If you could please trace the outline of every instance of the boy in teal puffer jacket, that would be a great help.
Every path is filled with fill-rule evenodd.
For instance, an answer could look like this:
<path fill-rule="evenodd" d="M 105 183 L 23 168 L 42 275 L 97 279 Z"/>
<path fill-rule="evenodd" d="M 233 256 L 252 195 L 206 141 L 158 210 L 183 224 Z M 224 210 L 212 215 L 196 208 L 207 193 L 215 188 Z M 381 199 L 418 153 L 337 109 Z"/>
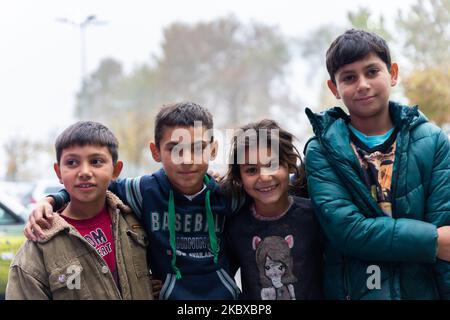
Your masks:
<path fill-rule="evenodd" d="M 389 49 L 385 41 L 376 34 L 352 29 L 337 38 L 327 51 L 326 60 L 329 75 L 328 86 L 337 99 L 342 99 L 350 114 L 337 107 L 315 115 L 309 108 L 306 112 L 316 135 L 305 147 L 307 176 L 309 192 L 319 220 L 327 239 L 325 258 L 325 294 L 328 299 L 433 299 L 450 298 L 449 227 L 444 226 L 450 224 L 450 143 L 445 133 L 427 120 L 417 107 L 408 107 L 389 101 L 390 88 L 397 84 L 398 64 L 391 63 Z"/>

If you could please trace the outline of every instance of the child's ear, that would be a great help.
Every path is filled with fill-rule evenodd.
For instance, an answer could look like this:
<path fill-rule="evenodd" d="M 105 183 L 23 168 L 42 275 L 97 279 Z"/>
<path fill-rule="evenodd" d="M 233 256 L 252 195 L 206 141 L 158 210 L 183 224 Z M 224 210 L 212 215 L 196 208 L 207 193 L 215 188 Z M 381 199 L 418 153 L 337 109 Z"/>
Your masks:
<path fill-rule="evenodd" d="M 397 84 L 398 78 L 398 64 L 396 63 L 392 63 L 391 66 L 390 71 L 391 83 L 391 87 L 393 87 Z"/>
<path fill-rule="evenodd" d="M 63 184 L 62 177 L 61 179 L 61 174 L 60 167 L 58 163 L 54 163 L 54 170 L 58 178 L 60 183 Z"/>
<path fill-rule="evenodd" d="M 336 98 L 336 99 L 340 99 L 341 98 L 338 92 L 336 84 L 331 80 L 327 80 L 327 84 L 329 88 L 333 94 Z"/>
<path fill-rule="evenodd" d="M 161 159 L 160 150 L 157 148 L 155 143 L 151 142 L 150 145 L 150 149 L 153 159 L 157 162 L 161 162 Z"/>
<path fill-rule="evenodd" d="M 217 155 L 218 146 L 218 142 L 219 141 L 215 140 L 211 143 L 211 150 L 210 159 L 211 161 L 215 159 Z"/>
<path fill-rule="evenodd" d="M 120 160 L 118 160 L 114 166 L 113 175 L 112 179 L 114 180 L 118 178 L 122 170 L 123 166 L 123 162 Z"/>

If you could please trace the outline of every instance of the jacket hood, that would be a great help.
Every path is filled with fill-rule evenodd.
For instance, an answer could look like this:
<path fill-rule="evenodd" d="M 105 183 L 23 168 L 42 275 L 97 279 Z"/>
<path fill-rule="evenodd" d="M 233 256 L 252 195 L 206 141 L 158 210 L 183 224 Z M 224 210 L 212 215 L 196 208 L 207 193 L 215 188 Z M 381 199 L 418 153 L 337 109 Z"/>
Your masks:
<path fill-rule="evenodd" d="M 339 121 L 346 124 L 350 122 L 350 117 L 344 110 L 339 107 L 334 107 L 321 113 L 314 113 L 310 108 L 306 108 L 305 112 L 312 126 L 315 136 L 321 140 L 331 126 L 337 121 Z M 397 126 L 400 130 L 413 128 L 420 124 L 427 122 L 428 120 L 424 114 L 419 111 L 417 105 L 412 107 L 395 102 L 389 101 L 389 110 L 391 118 L 395 126 Z"/>
<path fill-rule="evenodd" d="M 52 225 L 50 229 L 43 229 L 44 236 L 45 237 L 37 242 L 44 243 L 49 241 L 59 233 L 67 229 L 73 229 L 75 228 L 71 225 L 63 218 L 57 213 L 54 217 Z M 124 204 L 113 192 L 107 191 L 106 194 L 106 205 L 110 211 L 108 212 L 116 213 L 120 211 L 125 214 L 132 213 L 132 209 Z"/>

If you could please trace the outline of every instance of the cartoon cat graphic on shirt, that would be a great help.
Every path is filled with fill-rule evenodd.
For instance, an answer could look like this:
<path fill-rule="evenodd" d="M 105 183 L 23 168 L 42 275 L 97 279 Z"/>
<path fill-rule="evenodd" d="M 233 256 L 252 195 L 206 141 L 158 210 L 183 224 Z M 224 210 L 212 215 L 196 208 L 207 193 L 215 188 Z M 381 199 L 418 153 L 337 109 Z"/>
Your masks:
<path fill-rule="evenodd" d="M 262 240 L 258 236 L 254 236 L 252 242 L 253 249 L 256 250 L 255 255 L 257 265 L 259 272 L 260 283 L 262 287 L 261 294 L 262 300 L 295 300 L 295 293 L 293 283 L 297 283 L 297 279 L 293 273 L 293 260 L 290 251 L 294 244 L 294 239 L 292 235 L 289 235 L 284 238 L 279 236 L 271 236 L 267 237 Z"/>

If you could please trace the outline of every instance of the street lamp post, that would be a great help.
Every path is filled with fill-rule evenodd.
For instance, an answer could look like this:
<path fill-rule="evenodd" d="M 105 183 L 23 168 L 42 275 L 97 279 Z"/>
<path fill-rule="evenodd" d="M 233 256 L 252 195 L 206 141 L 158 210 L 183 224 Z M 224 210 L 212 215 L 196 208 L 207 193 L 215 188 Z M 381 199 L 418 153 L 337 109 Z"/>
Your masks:
<path fill-rule="evenodd" d="M 108 23 L 105 21 L 101 21 L 97 20 L 96 15 L 89 15 L 81 22 L 75 22 L 66 18 L 57 18 L 56 20 L 61 23 L 69 24 L 79 28 L 80 32 L 80 71 L 81 85 L 83 86 L 85 80 L 86 74 L 86 64 L 87 66 L 86 59 L 86 28 L 90 25 L 102 25 Z"/>

